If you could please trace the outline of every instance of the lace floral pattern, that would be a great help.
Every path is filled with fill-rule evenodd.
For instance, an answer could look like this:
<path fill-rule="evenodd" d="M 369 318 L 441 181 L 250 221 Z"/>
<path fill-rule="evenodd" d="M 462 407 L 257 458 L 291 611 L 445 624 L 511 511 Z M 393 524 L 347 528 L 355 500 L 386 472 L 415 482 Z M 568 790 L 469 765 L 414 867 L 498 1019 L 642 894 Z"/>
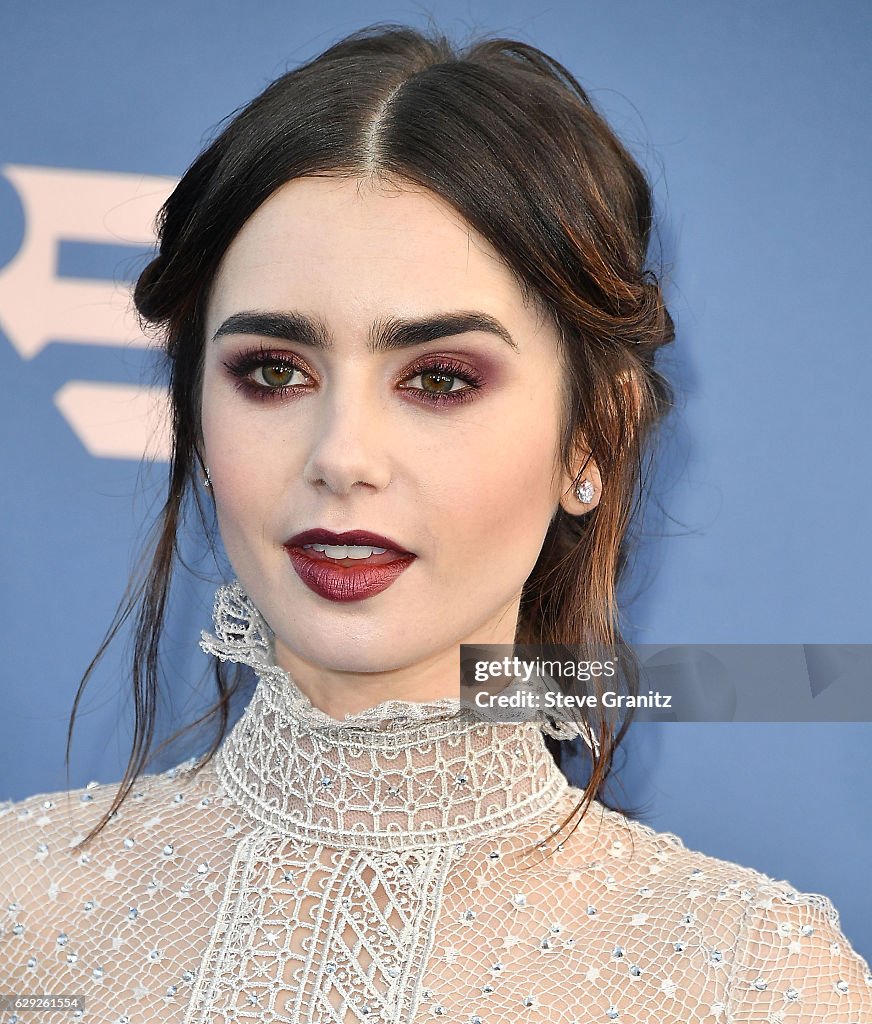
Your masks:
<path fill-rule="evenodd" d="M 215 599 L 215 635 L 204 634 L 200 645 L 215 655 L 253 666 L 261 679 L 247 710 L 221 748 L 216 769 L 225 789 L 254 819 L 281 832 L 331 846 L 394 850 L 415 846 L 438 845 L 491 834 L 540 814 L 564 795 L 568 784 L 548 751 L 536 724 L 480 722 L 456 699 L 421 702 L 391 700 L 338 721 L 312 705 L 287 673 L 273 664 L 270 631 L 237 582 L 222 588 Z"/>
<path fill-rule="evenodd" d="M 0 806 L 0 993 L 68 993 L 84 997 L 85 1009 L 39 1012 L 48 1024 L 382 1024 L 653 1024 L 872 1024 L 872 973 L 841 930 L 832 902 L 754 870 L 686 848 L 678 837 L 625 818 L 594 801 L 573 833 L 563 827 L 583 795 L 560 775 L 545 745 L 543 723 L 474 722 L 454 701 L 387 702 L 339 721 L 315 708 L 273 660 L 270 631 L 237 584 L 217 594 L 215 632 L 203 636 L 204 650 L 251 666 L 260 678 L 252 700 L 211 761 L 190 761 L 162 774 L 142 776 L 94 844 L 84 851 L 71 849 L 110 807 L 117 787 L 95 783 L 72 793 L 43 794 Z M 0 1008 L 0 1024 L 26 1024 L 30 1015 Z"/>

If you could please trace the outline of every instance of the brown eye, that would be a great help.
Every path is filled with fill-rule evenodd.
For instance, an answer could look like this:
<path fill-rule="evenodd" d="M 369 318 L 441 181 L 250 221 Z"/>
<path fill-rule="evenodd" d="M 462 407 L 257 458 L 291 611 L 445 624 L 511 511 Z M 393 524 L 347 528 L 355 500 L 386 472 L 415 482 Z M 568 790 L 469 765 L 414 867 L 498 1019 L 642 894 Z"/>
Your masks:
<path fill-rule="evenodd" d="M 452 388 L 452 383 L 458 379 L 455 375 L 449 374 L 439 370 L 424 371 L 420 374 L 422 382 L 425 385 L 424 390 L 432 394 L 443 394 L 451 392 Z M 427 387 L 427 381 L 436 386 Z"/>
<path fill-rule="evenodd" d="M 461 403 L 472 399 L 485 383 L 481 374 L 472 368 L 443 357 L 437 357 L 435 363 L 432 358 L 425 364 L 416 363 L 406 381 L 413 382 L 420 380 L 421 386 L 406 387 L 403 389 L 418 400 L 436 406 L 442 404 Z M 457 384 L 466 384 L 466 387 L 458 387 Z"/>
<path fill-rule="evenodd" d="M 295 371 L 295 368 L 286 364 L 276 363 L 274 364 L 265 364 L 258 369 L 265 384 L 270 387 L 286 387 Z"/>

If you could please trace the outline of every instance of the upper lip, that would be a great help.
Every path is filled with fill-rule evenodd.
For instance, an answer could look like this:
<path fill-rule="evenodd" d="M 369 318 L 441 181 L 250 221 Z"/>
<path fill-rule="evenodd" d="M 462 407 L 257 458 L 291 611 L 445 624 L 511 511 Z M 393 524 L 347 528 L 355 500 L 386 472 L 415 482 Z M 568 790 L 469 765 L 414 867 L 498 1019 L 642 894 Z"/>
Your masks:
<path fill-rule="evenodd" d="M 355 530 L 337 533 L 321 528 L 315 528 L 306 530 L 294 535 L 285 542 L 285 546 L 301 546 L 314 543 L 337 546 L 342 545 L 356 545 L 382 547 L 403 554 L 414 554 L 405 549 L 393 540 L 369 531 Z"/>

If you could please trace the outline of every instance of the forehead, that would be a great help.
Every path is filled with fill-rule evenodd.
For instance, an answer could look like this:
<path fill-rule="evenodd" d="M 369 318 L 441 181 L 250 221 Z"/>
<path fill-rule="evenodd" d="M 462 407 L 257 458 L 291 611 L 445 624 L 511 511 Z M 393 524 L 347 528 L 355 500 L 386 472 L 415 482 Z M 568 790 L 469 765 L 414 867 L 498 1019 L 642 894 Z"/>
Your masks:
<path fill-rule="evenodd" d="M 452 308 L 485 308 L 494 314 L 534 322 L 536 313 L 527 307 L 515 278 L 493 246 L 472 228 L 452 206 L 434 193 L 409 185 L 373 185 L 358 178 L 313 177 L 298 178 L 277 189 L 246 222 L 224 254 L 210 294 L 206 330 L 213 330 L 224 317 L 242 308 L 298 308 L 330 318 L 331 312 L 378 316 L 386 314 L 414 315 Z"/>

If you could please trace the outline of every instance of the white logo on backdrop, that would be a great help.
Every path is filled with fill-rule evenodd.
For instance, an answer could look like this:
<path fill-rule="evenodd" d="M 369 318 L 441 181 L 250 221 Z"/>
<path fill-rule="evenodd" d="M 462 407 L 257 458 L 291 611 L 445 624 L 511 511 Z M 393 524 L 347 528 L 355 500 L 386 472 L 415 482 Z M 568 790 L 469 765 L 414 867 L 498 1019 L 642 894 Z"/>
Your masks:
<path fill-rule="evenodd" d="M 62 241 L 150 247 L 154 244 L 154 219 L 159 208 L 178 182 L 166 177 L 5 164 L 0 170 L 17 191 L 24 210 L 25 226 L 23 243 L 12 261 L 0 270 L 0 326 L 22 359 L 32 359 L 50 343 L 149 347 L 136 320 L 129 283 L 60 277 L 57 272 L 59 246 Z M 170 452 L 169 414 L 166 392 L 160 388 L 70 379 L 54 396 L 55 404 L 85 448 L 95 457 L 168 460 Z"/>

